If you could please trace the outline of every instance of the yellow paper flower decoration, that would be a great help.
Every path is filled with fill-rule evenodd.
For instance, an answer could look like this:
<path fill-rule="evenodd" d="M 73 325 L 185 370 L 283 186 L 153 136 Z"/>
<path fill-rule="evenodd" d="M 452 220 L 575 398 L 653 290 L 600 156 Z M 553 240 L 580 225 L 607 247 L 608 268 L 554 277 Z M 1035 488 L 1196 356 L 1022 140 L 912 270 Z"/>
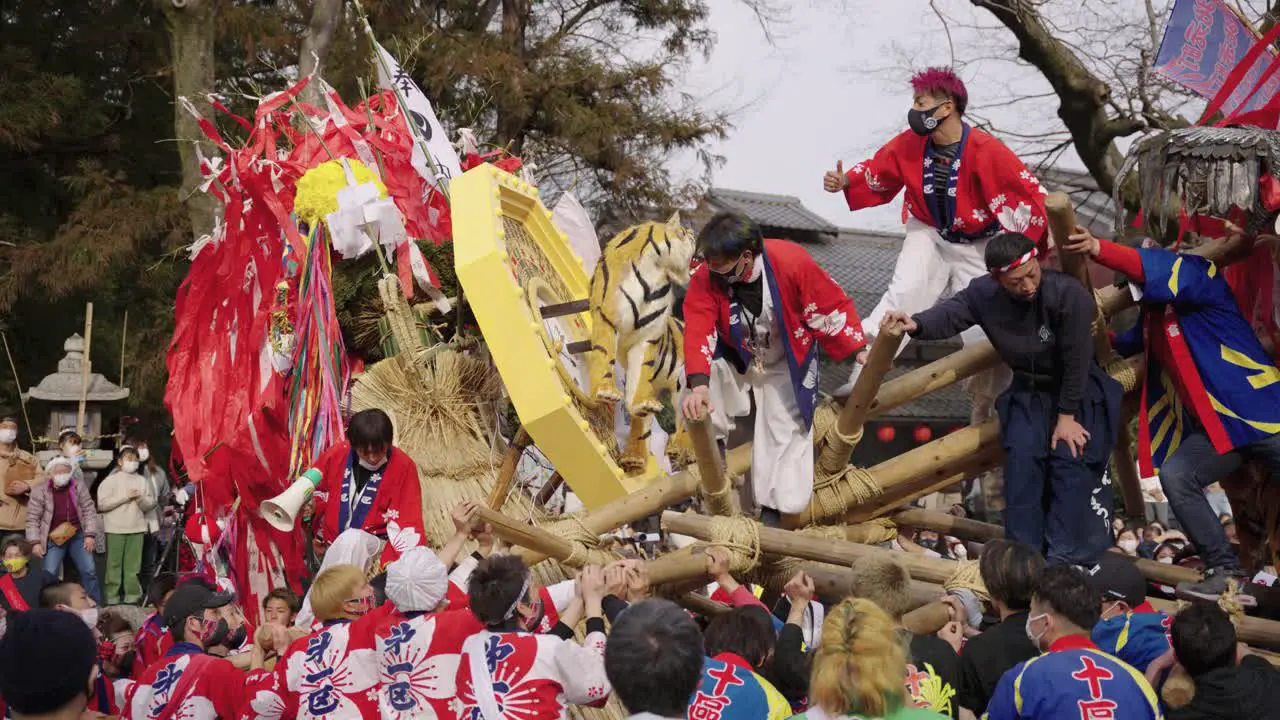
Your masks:
<path fill-rule="evenodd" d="M 338 210 L 337 192 L 348 185 L 347 175 L 341 163 L 345 161 L 352 171 L 356 185 L 372 182 L 378 189 L 380 198 L 388 197 L 386 188 L 373 171 L 360 161 L 351 157 L 339 160 L 329 160 L 307 171 L 297 182 L 297 190 L 294 205 L 294 213 L 302 220 L 313 226 L 322 221 L 330 214 Z"/>

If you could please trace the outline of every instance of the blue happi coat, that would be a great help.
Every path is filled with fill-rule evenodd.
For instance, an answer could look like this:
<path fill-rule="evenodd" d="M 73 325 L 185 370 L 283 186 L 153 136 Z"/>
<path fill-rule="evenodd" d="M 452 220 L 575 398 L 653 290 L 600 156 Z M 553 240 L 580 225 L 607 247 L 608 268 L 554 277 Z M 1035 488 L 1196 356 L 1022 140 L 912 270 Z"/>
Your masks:
<path fill-rule="evenodd" d="M 1127 356 L 1143 351 L 1153 333 L 1164 333 L 1172 348 L 1173 367 L 1164 367 L 1154 353 L 1148 352 L 1143 392 L 1144 404 L 1140 420 L 1139 459 L 1145 473 L 1155 472 L 1178 447 L 1188 427 L 1183 412 L 1190 411 L 1203 428 L 1217 451 L 1223 453 L 1280 432 L 1280 373 L 1241 312 L 1227 282 L 1212 262 L 1198 256 L 1153 248 L 1139 250 L 1144 276 L 1140 299 L 1144 307 L 1142 321 L 1116 339 L 1116 350 Z M 1191 407 L 1184 407 L 1173 382 L 1174 372 L 1181 378 Z"/>

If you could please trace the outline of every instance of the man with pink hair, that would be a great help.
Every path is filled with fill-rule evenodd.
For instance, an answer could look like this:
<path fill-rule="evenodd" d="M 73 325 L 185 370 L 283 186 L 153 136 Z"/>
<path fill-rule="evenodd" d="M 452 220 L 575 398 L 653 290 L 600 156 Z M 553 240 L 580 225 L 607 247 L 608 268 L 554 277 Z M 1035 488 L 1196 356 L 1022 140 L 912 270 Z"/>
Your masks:
<path fill-rule="evenodd" d="M 963 122 L 969 96 L 963 82 L 950 68 L 929 68 L 912 77 L 913 105 L 908 112 L 908 128 L 893 138 L 870 159 L 856 164 L 846 173 L 841 162 L 824 176 L 824 188 L 829 192 L 843 192 L 851 211 L 889 203 L 905 189 L 904 209 L 905 239 L 889 287 L 877 306 L 863 321 L 864 331 L 872 341 L 887 311 L 916 314 L 934 305 L 942 295 L 957 292 L 988 272 L 983 259 L 986 243 L 1000 232 L 1020 232 L 1042 245 L 1047 231 L 1042 189 L 1037 179 L 1005 145 L 986 132 Z M 969 388 L 975 397 L 972 420 L 978 423 L 989 418 L 995 398 L 1008 384 L 1011 376 L 1003 366 L 973 378 Z M 849 383 L 835 393 L 837 397 L 847 396 L 862 367 L 856 361 Z M 961 334 L 966 345 L 984 339 L 982 331 L 975 327 Z M 999 497 L 998 489 L 988 487 L 984 495 Z"/>

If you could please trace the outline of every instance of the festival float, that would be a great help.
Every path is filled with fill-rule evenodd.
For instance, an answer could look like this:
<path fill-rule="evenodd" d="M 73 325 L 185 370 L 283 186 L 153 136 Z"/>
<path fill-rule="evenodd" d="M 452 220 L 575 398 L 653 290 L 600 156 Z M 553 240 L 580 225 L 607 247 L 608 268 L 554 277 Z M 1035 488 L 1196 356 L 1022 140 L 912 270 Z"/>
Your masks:
<path fill-rule="evenodd" d="M 1002 463 L 995 419 L 941 436 L 870 468 L 849 465 L 868 419 L 994 366 L 998 355 L 985 341 L 884 383 L 901 335 L 881 333 L 847 402 L 826 401 L 815 416 L 815 490 L 809 507 L 768 528 L 741 513 L 735 490 L 749 467 L 750 445 L 720 451 L 705 420 L 679 428 L 663 454 L 639 441 L 673 385 L 639 371 L 643 363 L 681 365 L 678 318 L 665 317 L 642 332 L 625 327 L 599 332 L 611 293 L 574 251 L 520 160 L 500 150 L 483 153 L 465 136 L 461 161 L 425 153 L 418 113 L 407 113 L 405 92 L 389 88 L 350 108 L 328 87 L 324 109 L 297 100 L 310 78 L 262 101 L 253 120 L 232 118 L 248 135 L 235 147 L 205 118 L 201 125 L 223 155 L 205 160 L 206 188 L 225 205 L 215 235 L 198 242 L 178 299 L 166 397 L 185 469 L 196 486 L 199 515 L 222 529 L 206 560 L 234 579 L 249 614 L 274 585 L 302 586 L 309 541 L 300 521 L 308 487 L 294 482 L 318 454 L 343 436 L 344 418 L 362 409 L 381 408 L 394 420 L 396 442 L 419 466 L 427 541 L 451 533 L 450 510 L 463 499 L 483 502 L 482 515 L 546 585 L 570 577 L 577 568 L 624 557 L 615 532 L 656 515 L 671 541 L 645 558 L 654 588 L 704 613 L 725 609 L 704 596 L 706 545 L 725 547 L 734 573 L 775 592 L 798 570 L 807 571 L 827 598 L 844 596 L 855 558 L 880 553 L 901 527 L 925 528 L 979 543 L 1004 535 L 1001 527 L 908 507 L 914 501 Z M 1275 152 L 1277 132 L 1253 129 L 1195 128 L 1150 137 L 1134 146 L 1121 176 L 1135 172 L 1152 230 L 1172 204 L 1241 223 L 1247 235 L 1191 249 L 1224 267 L 1255 252 L 1252 237 L 1273 227 L 1280 207 Z M 360 369 L 348 357 L 334 311 L 332 264 L 374 252 L 384 277 L 377 284 L 390 357 Z M 976 564 L 898 553 L 917 583 L 920 605 L 905 620 L 917 632 L 934 632 L 948 620 L 939 596 L 950 591 L 979 604 L 988 600 Z M 450 243 L 460 296 L 478 326 L 443 340 L 423 331 L 424 317 L 451 308 L 417 242 Z M 622 232 L 665 232 L 676 257 L 622 256 L 617 242 L 605 244 L 599 263 L 688 279 L 693 234 L 674 218 Z M 1277 500 L 1247 471 L 1229 487 L 1244 509 L 1246 550 L 1276 561 Z M 1126 288 L 1112 287 L 1095 292 L 1097 361 L 1130 392 L 1141 386 L 1143 363 L 1116 357 L 1106 337 L 1107 319 L 1135 302 Z M 1126 441 L 1115 463 L 1127 516 L 1143 509 Z M 1253 645 L 1280 650 L 1280 624 L 1241 617 L 1240 637 Z M 1076 224 L 1068 197 L 1052 193 L 1046 201 L 1053 238 L 1063 238 Z M 1135 560 L 1149 580 L 1171 585 L 1199 577 L 1187 568 Z M 545 459 L 555 474 L 540 485 L 520 482 L 518 468 L 528 452 Z M 546 500 L 562 482 L 585 506 L 581 512 L 557 512 Z M 1086 268 L 1064 256 L 1064 269 L 1088 283 Z M 633 431 L 619 432 L 617 406 L 624 407 Z"/>

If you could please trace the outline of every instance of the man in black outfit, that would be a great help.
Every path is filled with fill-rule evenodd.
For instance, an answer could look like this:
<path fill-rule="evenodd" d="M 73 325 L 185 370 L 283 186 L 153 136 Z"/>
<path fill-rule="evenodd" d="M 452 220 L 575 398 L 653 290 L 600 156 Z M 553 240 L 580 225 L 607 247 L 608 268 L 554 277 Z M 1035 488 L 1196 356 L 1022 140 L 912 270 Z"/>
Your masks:
<path fill-rule="evenodd" d="M 957 702 L 980 718 L 983 714 L 1002 675 L 1014 666 L 1040 654 L 1025 633 L 1034 583 L 1045 566 L 1044 559 L 1030 546 L 1008 540 L 994 540 L 985 544 L 979 563 L 980 573 L 991 599 L 991 604 L 1000 621 L 969 640 L 960 654 L 960 683 Z M 965 616 L 960 611 L 955 618 L 961 619 Z"/>
<path fill-rule="evenodd" d="M 1237 720 L 1266 720 L 1280 716 L 1280 673 L 1265 660 L 1255 655 L 1241 653 L 1235 629 L 1229 617 L 1217 604 L 1204 602 L 1190 605 L 1174 617 L 1170 634 L 1176 660 L 1194 680 L 1195 692 L 1190 704 L 1178 709 L 1170 709 L 1167 715 L 1168 720 L 1211 720 L 1222 718 Z"/>
<path fill-rule="evenodd" d="M 1003 233 L 989 241 L 984 256 L 990 274 L 974 279 L 965 289 L 925 311 L 909 317 L 900 311 L 887 312 L 882 327 L 900 330 L 921 341 L 949 338 L 975 325 L 980 326 L 1014 375 L 1013 383 L 996 401 L 1000 422 L 1000 438 L 1007 455 L 1005 470 L 1006 536 L 1044 551 L 1049 560 L 1091 568 L 1111 545 L 1112 491 L 1103 476 L 1119 426 L 1122 387 L 1095 364 L 1091 332 L 1094 308 L 1090 292 L 1068 274 L 1041 268 L 1033 240 L 1019 233 Z"/>

